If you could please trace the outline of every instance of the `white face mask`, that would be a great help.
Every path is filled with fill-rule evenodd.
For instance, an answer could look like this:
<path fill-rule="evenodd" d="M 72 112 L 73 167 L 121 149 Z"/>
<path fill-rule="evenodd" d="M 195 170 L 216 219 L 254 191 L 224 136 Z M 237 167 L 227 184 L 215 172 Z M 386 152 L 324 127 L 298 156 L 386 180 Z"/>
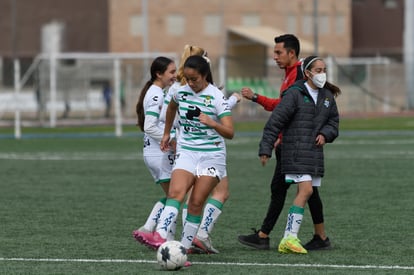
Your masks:
<path fill-rule="evenodd" d="M 316 87 L 320 88 L 324 87 L 327 78 L 326 73 L 318 73 L 320 74 L 316 74 L 312 77 L 312 81 Z"/>

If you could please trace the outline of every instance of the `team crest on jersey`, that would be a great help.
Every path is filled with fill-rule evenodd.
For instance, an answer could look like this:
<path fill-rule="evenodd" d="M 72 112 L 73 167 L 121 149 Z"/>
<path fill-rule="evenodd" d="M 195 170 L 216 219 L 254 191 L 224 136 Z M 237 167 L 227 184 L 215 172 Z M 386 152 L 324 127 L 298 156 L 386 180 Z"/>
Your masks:
<path fill-rule="evenodd" d="M 210 105 L 211 103 L 211 98 L 212 97 L 208 96 L 204 99 L 204 104 L 206 107 Z"/>
<path fill-rule="evenodd" d="M 329 107 L 330 103 L 329 98 L 325 98 L 324 103 L 324 105 L 327 109 Z"/>

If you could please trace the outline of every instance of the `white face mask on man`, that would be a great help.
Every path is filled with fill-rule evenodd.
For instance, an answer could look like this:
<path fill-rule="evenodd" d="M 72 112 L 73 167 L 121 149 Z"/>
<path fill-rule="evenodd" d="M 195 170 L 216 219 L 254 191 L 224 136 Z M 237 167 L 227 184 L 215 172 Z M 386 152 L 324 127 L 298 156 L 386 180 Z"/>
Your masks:
<path fill-rule="evenodd" d="M 313 84 L 319 88 L 320 88 L 324 87 L 325 84 L 327 79 L 326 73 L 317 73 L 319 74 L 314 74 L 312 78 L 311 77 Z"/>

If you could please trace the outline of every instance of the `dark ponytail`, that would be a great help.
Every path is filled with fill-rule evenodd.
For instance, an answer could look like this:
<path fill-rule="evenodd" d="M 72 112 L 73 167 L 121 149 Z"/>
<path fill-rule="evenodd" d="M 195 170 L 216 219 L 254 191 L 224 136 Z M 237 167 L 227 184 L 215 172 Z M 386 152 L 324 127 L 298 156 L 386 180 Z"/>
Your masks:
<path fill-rule="evenodd" d="M 162 74 L 166 71 L 168 67 L 173 61 L 169 58 L 160 56 L 155 59 L 154 60 L 151 65 L 150 71 L 151 75 L 151 79 L 148 81 L 146 83 L 142 89 L 140 93 L 138 101 L 136 105 L 136 111 L 138 120 L 137 125 L 143 132 L 144 130 L 145 116 L 144 108 L 143 104 L 145 96 L 147 92 L 153 83 L 157 78 L 157 73 Z"/>
<path fill-rule="evenodd" d="M 341 91 L 339 87 L 327 81 L 324 86 L 326 88 L 331 91 L 334 96 L 336 97 L 340 95 L 341 93 Z"/>
<path fill-rule="evenodd" d="M 153 83 L 151 80 L 148 80 L 141 91 L 138 102 L 137 101 L 136 107 L 136 111 L 138 119 L 137 126 L 143 131 L 144 131 L 145 113 L 144 114 L 143 102 L 146 94 L 148 90 Z"/>

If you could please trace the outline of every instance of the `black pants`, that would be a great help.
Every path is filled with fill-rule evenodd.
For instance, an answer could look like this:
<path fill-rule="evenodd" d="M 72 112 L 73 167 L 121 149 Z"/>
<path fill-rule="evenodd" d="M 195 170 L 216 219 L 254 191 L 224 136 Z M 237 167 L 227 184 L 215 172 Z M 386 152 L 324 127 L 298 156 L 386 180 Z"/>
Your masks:
<path fill-rule="evenodd" d="M 269 204 L 266 216 L 261 227 L 261 231 L 266 234 L 270 234 L 273 229 L 282 210 L 285 202 L 287 191 L 290 185 L 285 182 L 285 178 L 281 171 L 281 147 L 279 144 L 276 148 L 276 161 L 277 161 L 274 173 L 271 184 L 271 200 Z M 323 215 L 323 206 L 319 194 L 317 187 L 313 187 L 313 192 L 311 196 L 308 200 L 309 209 L 311 214 L 312 218 L 314 224 L 319 224 L 324 222 Z"/>

